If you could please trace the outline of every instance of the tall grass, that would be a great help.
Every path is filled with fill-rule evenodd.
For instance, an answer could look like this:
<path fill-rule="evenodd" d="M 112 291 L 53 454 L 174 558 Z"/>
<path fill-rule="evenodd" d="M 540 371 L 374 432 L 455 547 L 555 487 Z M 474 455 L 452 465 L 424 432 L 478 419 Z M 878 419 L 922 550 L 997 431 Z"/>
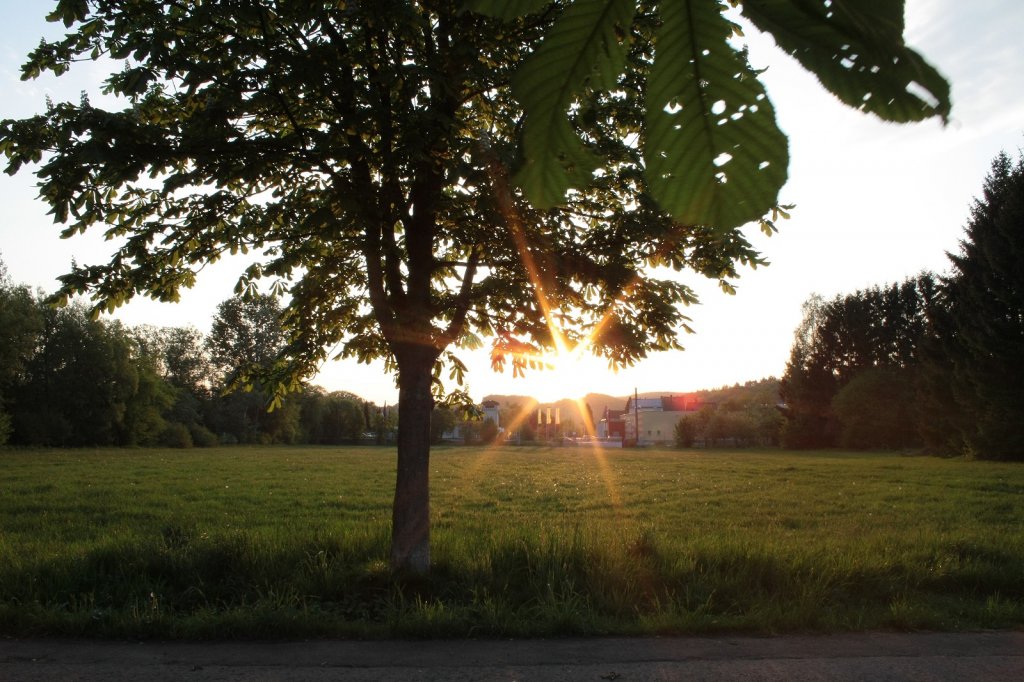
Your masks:
<path fill-rule="evenodd" d="M 948 630 L 1024 626 L 1024 466 L 905 457 L 887 454 L 671 451 L 611 451 L 529 448 L 435 450 L 432 463 L 434 569 L 426 579 L 393 579 L 387 566 L 394 450 L 370 448 L 229 448 L 196 452 L 145 450 L 0 452 L 0 633 L 185 637 L 462 636 L 817 631 L 912 628 Z"/>

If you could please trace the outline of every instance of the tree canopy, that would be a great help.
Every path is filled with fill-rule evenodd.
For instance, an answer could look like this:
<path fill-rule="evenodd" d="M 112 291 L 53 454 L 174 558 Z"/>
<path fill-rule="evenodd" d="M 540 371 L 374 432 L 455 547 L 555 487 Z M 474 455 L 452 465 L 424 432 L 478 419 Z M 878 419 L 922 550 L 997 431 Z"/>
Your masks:
<path fill-rule="evenodd" d="M 89 292 L 98 309 L 111 310 L 139 293 L 170 302 L 195 282 L 197 271 L 228 252 L 251 252 L 256 260 L 237 284 L 239 293 L 254 294 L 261 279 L 287 300 L 282 320 L 287 341 L 266 379 L 280 395 L 317 370 L 332 348 L 363 361 L 383 357 L 398 371 L 400 419 L 392 560 L 395 566 L 424 570 L 429 563 L 428 500 L 429 417 L 444 368 L 459 382 L 464 369 L 453 350 L 495 338 L 495 366 L 523 367 L 524 351 L 584 344 L 613 363 L 628 364 L 657 349 L 676 348 L 686 320 L 679 307 L 697 298 L 673 273 L 686 268 L 729 285 L 738 265 L 764 262 L 738 228 L 757 219 L 768 232 L 789 157 L 769 101 L 742 49 L 730 44 L 739 30 L 717 0 L 653 3 L 630 0 L 578 0 L 574 2 L 421 0 L 188 2 L 60 0 L 50 16 L 70 28 L 65 38 L 43 43 L 31 54 L 22 74 L 63 73 L 79 60 L 105 58 L 120 65 L 104 86 L 123 106 L 110 110 L 82 101 L 52 103 L 39 116 L 0 122 L 0 146 L 11 174 L 36 163 L 41 194 L 67 235 L 101 229 L 116 249 L 108 263 L 81 265 L 63 277 L 58 299 Z M 902 41 L 903 2 L 759 0 L 736 5 L 844 101 L 890 120 L 913 120 L 949 112 L 948 85 Z"/>
<path fill-rule="evenodd" d="M 916 415 L 908 404 L 914 391 L 916 372 L 921 360 L 921 343 L 929 329 L 928 305 L 935 295 L 936 283 L 933 275 L 923 274 L 913 280 L 865 289 L 824 301 L 816 295 L 804 305 L 804 317 L 797 331 L 780 388 L 781 397 L 786 405 L 786 421 L 783 431 L 783 444 L 789 447 L 820 447 L 840 444 L 853 447 L 898 447 L 918 443 Z M 865 424 L 875 418 L 884 404 L 886 428 L 880 421 L 873 429 Z"/>
<path fill-rule="evenodd" d="M 272 361 L 274 351 L 266 346 L 281 343 L 276 299 L 261 297 L 247 301 L 235 296 L 221 304 L 209 336 L 192 327 L 126 327 L 118 321 L 91 319 L 88 308 L 80 300 L 58 310 L 47 304 L 43 296 L 10 281 L 0 260 L 0 413 L 0 447 L 8 443 L 24 446 L 159 446 L 182 448 L 237 443 L 350 443 L 364 439 L 370 426 L 366 415 L 376 410 L 357 396 L 343 392 L 328 393 L 318 387 L 304 383 L 301 393 L 289 395 L 278 410 L 268 414 L 265 397 L 256 391 L 227 391 L 237 378 L 261 361 Z"/>

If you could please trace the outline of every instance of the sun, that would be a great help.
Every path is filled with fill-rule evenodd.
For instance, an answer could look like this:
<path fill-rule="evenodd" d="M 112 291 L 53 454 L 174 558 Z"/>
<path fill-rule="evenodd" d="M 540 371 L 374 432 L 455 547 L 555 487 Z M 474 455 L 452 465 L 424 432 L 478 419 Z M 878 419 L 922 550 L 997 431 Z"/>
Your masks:
<path fill-rule="evenodd" d="M 541 368 L 528 370 L 525 377 L 524 390 L 532 397 L 542 403 L 549 403 L 564 399 L 581 399 L 588 393 L 601 392 L 607 369 L 603 362 L 582 346 L 572 350 L 564 348 L 545 354 L 540 359 Z"/>

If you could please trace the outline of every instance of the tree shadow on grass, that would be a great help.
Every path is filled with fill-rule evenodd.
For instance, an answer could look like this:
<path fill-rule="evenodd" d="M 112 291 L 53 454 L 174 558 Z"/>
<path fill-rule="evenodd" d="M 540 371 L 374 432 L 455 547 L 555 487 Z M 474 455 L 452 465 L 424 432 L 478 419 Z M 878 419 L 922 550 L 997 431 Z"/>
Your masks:
<path fill-rule="evenodd" d="M 508 535 L 441 552 L 428 577 L 393 576 L 386 561 L 388 530 L 383 524 L 333 537 L 326 533 L 220 533 L 213 537 L 187 525 L 167 525 L 157 538 L 115 537 L 87 550 L 0 564 L 0 631 L 9 635 L 61 635 L 117 637 L 229 638 L 530 636 L 859 630 L 882 627 L 949 629 L 1019 626 L 1024 620 L 1024 584 L 1018 555 L 965 540 L 943 544 L 918 565 L 786 556 L 767 547 L 680 547 L 663 543 L 650 529 L 640 529 L 615 541 L 586 533 Z"/>

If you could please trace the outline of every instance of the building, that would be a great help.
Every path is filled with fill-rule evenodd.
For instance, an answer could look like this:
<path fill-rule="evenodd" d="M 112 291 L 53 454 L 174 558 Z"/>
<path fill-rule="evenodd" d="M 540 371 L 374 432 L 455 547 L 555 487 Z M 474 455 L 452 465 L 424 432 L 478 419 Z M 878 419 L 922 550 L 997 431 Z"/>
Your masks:
<path fill-rule="evenodd" d="M 705 404 L 696 394 L 684 394 L 665 396 L 654 398 L 629 398 L 622 416 L 623 424 L 623 439 L 626 444 L 647 445 L 666 445 L 673 444 L 675 427 L 681 417 L 698 412 Z M 636 427 L 639 420 L 639 429 Z"/>
<path fill-rule="evenodd" d="M 614 410 L 606 407 L 601 419 L 596 426 L 597 436 L 602 439 L 617 438 L 624 441 L 625 435 L 625 423 L 623 417 L 625 410 Z"/>
<path fill-rule="evenodd" d="M 471 425 L 463 418 L 456 422 L 453 427 L 442 434 L 441 440 L 448 442 L 458 442 L 467 440 L 466 428 L 469 428 L 469 439 L 477 439 L 484 423 L 489 420 L 493 422 L 499 435 L 505 431 L 501 424 L 500 415 L 500 405 L 497 401 L 487 400 L 481 403 L 479 407 L 480 417 L 479 421 Z"/>
<path fill-rule="evenodd" d="M 500 418 L 500 406 L 498 402 L 493 400 L 486 400 L 481 404 L 481 408 L 483 421 L 487 421 L 489 419 L 500 429 L 501 425 Z"/>

